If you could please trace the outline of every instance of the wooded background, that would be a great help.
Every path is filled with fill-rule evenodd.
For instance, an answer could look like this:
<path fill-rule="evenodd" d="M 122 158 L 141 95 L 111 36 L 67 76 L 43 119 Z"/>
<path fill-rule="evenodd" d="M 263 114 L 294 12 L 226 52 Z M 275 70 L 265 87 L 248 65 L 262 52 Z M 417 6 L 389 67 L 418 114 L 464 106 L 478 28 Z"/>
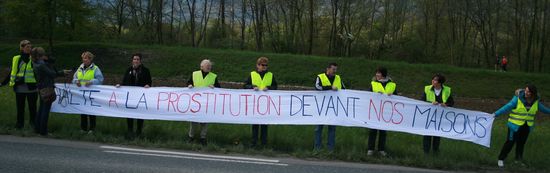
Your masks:
<path fill-rule="evenodd" d="M 513 71 L 550 73 L 548 55 L 549 46 L 548 42 L 550 11 L 549 0 L 24 0 L 1 0 L 0 5 L 0 38 L 42 39 L 49 41 L 49 49 L 55 53 L 55 41 L 112 42 L 142 44 L 181 45 L 185 46 L 262 51 L 279 53 L 306 54 L 386 60 L 392 60 L 416 63 L 435 63 L 478 68 L 494 68 L 497 54 L 507 56 Z"/>

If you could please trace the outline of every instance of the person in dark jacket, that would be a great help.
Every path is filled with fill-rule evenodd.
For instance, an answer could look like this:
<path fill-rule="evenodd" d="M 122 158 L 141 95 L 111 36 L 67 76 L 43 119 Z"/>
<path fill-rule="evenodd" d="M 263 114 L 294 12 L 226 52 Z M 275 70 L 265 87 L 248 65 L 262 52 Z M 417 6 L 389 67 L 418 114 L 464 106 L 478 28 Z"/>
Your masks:
<path fill-rule="evenodd" d="M 256 91 L 260 91 L 277 90 L 277 83 L 274 77 L 273 73 L 268 71 L 268 58 L 264 57 L 260 57 L 257 61 L 256 66 L 256 70 L 251 72 L 244 85 L 244 89 L 253 89 Z M 252 147 L 257 146 L 258 134 L 259 129 L 261 132 L 260 136 L 261 140 L 261 144 L 265 146 L 267 143 L 268 125 L 252 125 Z"/>
<path fill-rule="evenodd" d="M 70 74 L 72 70 L 62 70 L 58 71 L 53 67 L 54 59 L 46 55 L 45 51 L 42 47 L 32 48 L 31 55 L 33 61 L 34 71 L 37 82 L 37 89 L 41 92 L 45 89 L 50 88 L 52 91 L 55 87 L 55 78 L 61 76 Z M 40 101 L 39 110 L 36 119 L 35 127 L 35 131 L 39 134 L 44 136 L 48 135 L 48 128 L 47 128 L 50 110 L 53 102 L 53 100 L 48 100 L 40 97 Z M 53 96 L 56 94 L 52 92 Z"/>
<path fill-rule="evenodd" d="M 497 165 L 500 167 L 504 167 L 504 161 L 515 144 L 516 144 L 516 152 L 515 159 L 521 163 L 523 156 L 523 150 L 529 134 L 534 129 L 535 117 L 536 114 L 539 110 L 546 114 L 550 114 L 550 109 L 541 102 L 535 85 L 529 84 L 525 88 L 516 90 L 514 97 L 505 105 L 494 113 L 495 117 L 508 113 L 510 113 L 507 124 L 508 128 L 508 132 L 506 136 L 506 141 L 503 146 L 499 155 Z"/>
<path fill-rule="evenodd" d="M 421 99 L 431 103 L 434 105 L 439 105 L 445 107 L 451 107 L 454 105 L 454 101 L 453 97 L 451 93 L 451 87 L 444 85 L 446 78 L 440 74 L 436 74 L 432 77 L 431 84 L 424 87 L 424 92 Z M 426 154 L 428 154 L 432 148 L 435 154 L 439 153 L 439 148 L 441 137 L 433 136 L 423 136 L 423 149 Z"/>
<path fill-rule="evenodd" d="M 151 75 L 149 69 L 145 67 L 142 63 L 142 54 L 137 53 L 132 55 L 132 60 L 131 65 L 126 71 L 123 78 L 122 83 L 123 86 L 137 86 L 141 87 L 148 88 L 152 86 L 152 82 Z M 139 136 L 142 134 L 144 119 L 137 119 L 137 127 L 135 133 L 133 129 L 134 125 L 134 119 L 130 118 L 127 118 L 127 128 L 128 126 L 127 138 L 130 139 L 135 136 Z M 121 86 L 121 83 L 116 85 L 117 88 Z"/>
<path fill-rule="evenodd" d="M 397 93 L 396 85 L 388 75 L 387 69 L 383 67 L 378 67 L 375 72 L 375 75 L 372 80 L 370 87 L 368 91 L 375 92 L 382 94 L 392 95 Z M 375 144 L 377 136 L 379 137 L 378 142 L 378 151 L 381 156 L 386 156 L 385 148 L 387 132 L 384 130 L 370 129 L 369 134 L 368 143 L 368 147 L 367 156 L 371 156 L 374 154 Z"/>
<path fill-rule="evenodd" d="M 35 79 L 31 60 L 30 55 L 32 47 L 31 43 L 27 40 L 20 41 L 20 48 L 21 54 L 13 57 L 11 71 L 10 75 L 9 86 L 13 87 L 16 96 L 17 116 L 17 120 L 15 128 L 19 129 L 23 128 L 24 124 L 25 104 L 26 100 L 28 102 L 28 106 L 30 117 L 29 124 L 34 127 L 36 113 L 37 113 L 36 107 L 38 96 L 36 86 L 36 79 Z"/>
<path fill-rule="evenodd" d="M 327 91 L 331 90 L 333 91 L 337 91 L 345 88 L 340 76 L 336 74 L 338 66 L 336 63 L 330 63 L 326 68 L 325 73 L 318 74 L 315 82 L 315 86 L 316 90 L 320 90 Z M 335 146 L 335 137 L 336 131 L 335 133 L 336 126 L 332 125 L 327 125 L 328 140 L 327 141 L 327 147 L 329 151 L 333 151 Z M 320 150 L 322 146 L 322 134 L 324 125 L 317 125 L 315 129 L 315 133 L 314 148 L 316 150 Z"/>

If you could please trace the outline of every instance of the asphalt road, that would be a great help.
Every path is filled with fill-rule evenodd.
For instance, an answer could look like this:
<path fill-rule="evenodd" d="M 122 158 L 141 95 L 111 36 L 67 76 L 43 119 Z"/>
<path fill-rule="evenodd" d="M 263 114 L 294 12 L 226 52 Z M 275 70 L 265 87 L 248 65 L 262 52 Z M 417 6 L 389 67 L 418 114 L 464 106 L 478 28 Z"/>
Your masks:
<path fill-rule="evenodd" d="M 209 154 L 185 151 L 146 149 L 127 146 L 112 146 L 96 143 L 80 142 L 34 137 L 20 137 L 0 135 L 0 172 L 4 173 L 19 172 L 129 172 L 183 172 L 236 173 L 281 172 L 304 173 L 314 173 L 381 172 L 441 172 L 441 171 L 386 165 L 360 164 L 356 163 L 307 161 L 293 158 L 270 158 L 266 157 L 235 155 L 223 155 Z"/>

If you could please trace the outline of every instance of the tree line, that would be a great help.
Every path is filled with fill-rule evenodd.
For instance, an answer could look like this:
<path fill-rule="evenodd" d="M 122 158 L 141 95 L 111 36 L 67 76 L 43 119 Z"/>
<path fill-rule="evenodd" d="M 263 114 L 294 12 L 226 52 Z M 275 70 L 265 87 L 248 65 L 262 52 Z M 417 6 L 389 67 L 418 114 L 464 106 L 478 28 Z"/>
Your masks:
<path fill-rule="evenodd" d="M 439 63 L 466 67 L 489 68 L 495 64 L 497 54 L 507 56 L 514 70 L 528 72 L 550 72 L 545 66 L 550 64 L 546 56 L 550 47 L 548 43 L 550 11 L 549 0 L 25 0 L 2 0 L 0 4 L 0 33 L 2 37 L 47 39 L 52 49 L 54 40 L 81 41 L 114 41 L 127 43 L 156 44 L 263 51 L 282 53 L 347 57 L 427 63 Z"/>

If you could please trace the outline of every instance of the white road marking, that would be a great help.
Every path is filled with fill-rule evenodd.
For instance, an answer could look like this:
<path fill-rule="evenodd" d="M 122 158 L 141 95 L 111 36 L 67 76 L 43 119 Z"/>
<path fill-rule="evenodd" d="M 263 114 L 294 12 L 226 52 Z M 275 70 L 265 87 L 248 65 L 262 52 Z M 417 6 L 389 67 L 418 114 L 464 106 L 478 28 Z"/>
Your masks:
<path fill-rule="evenodd" d="M 202 154 L 192 153 L 180 152 L 166 151 L 158 150 L 138 149 L 121 147 L 107 146 L 100 146 L 100 148 L 105 149 L 115 150 L 130 151 L 136 152 L 155 153 L 162 154 L 179 155 L 184 156 L 199 157 L 212 158 L 223 159 L 238 160 L 249 161 L 262 162 L 275 163 L 279 163 L 280 161 L 278 160 L 266 159 L 250 158 L 246 157 L 226 156 L 216 155 Z"/>
<path fill-rule="evenodd" d="M 146 153 L 132 152 L 121 151 L 105 150 L 107 151 L 102 151 L 107 153 L 126 154 L 133 155 L 154 156 L 161 157 L 178 158 L 187 159 L 202 160 L 213 161 L 230 162 L 239 163 L 256 164 L 265 165 L 284 166 L 288 166 L 288 164 L 279 163 L 275 163 L 256 161 L 236 160 L 231 159 L 215 158 L 202 157 L 184 156 L 179 155 L 161 154 Z"/>

